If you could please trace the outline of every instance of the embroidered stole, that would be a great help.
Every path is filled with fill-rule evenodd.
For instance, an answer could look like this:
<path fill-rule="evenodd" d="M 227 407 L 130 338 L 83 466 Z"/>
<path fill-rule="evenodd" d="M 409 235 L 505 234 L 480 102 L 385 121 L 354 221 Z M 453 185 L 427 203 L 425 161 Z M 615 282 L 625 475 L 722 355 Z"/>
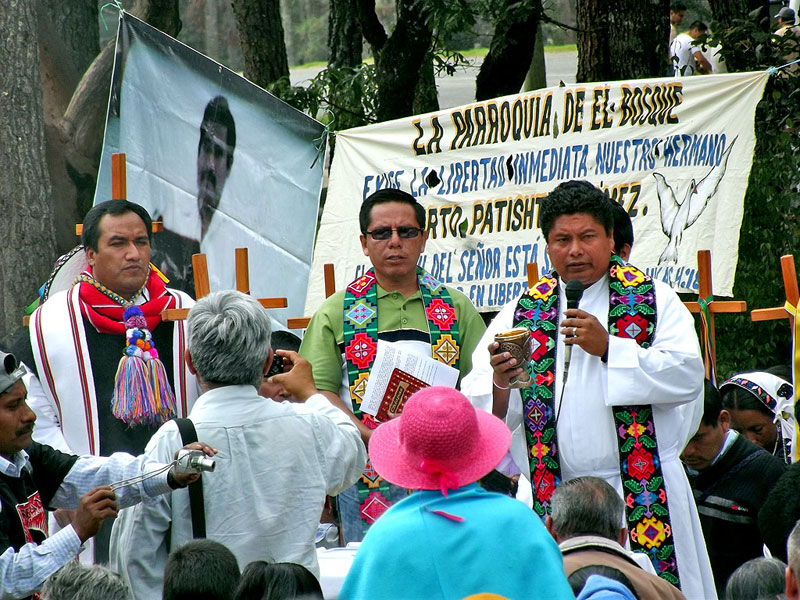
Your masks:
<path fill-rule="evenodd" d="M 378 339 L 378 316 L 377 285 L 374 270 L 370 270 L 347 286 L 344 299 L 344 343 L 349 389 L 354 414 L 370 429 L 376 428 L 379 424 L 372 416 L 360 410 L 370 371 L 376 355 Z M 432 357 L 458 370 L 460 354 L 459 332 L 455 309 L 448 291 L 444 285 L 422 269 L 417 268 L 417 277 L 429 329 Z M 357 484 L 361 521 L 364 532 L 391 504 L 388 493 L 390 484 L 381 478 L 368 462 Z"/>
<path fill-rule="evenodd" d="M 556 337 L 558 333 L 559 306 L 558 277 L 555 272 L 546 276 L 520 298 L 514 314 L 514 326 L 525 326 L 531 330 L 532 360 L 528 367 L 535 385 L 521 390 L 526 439 L 529 452 L 529 464 L 535 510 L 542 518 L 551 511 L 550 498 L 561 481 L 555 414 Z M 619 451 L 620 469 L 631 548 L 648 555 L 660 577 L 679 587 L 679 579 L 665 486 L 659 457 L 652 409 L 649 405 L 612 407 Z M 656 305 L 653 281 L 637 268 L 623 263 L 616 255 L 612 255 L 609 267 L 609 298 L 608 327 L 609 335 L 634 339 L 643 348 L 650 347 L 654 336 L 656 321 Z"/>

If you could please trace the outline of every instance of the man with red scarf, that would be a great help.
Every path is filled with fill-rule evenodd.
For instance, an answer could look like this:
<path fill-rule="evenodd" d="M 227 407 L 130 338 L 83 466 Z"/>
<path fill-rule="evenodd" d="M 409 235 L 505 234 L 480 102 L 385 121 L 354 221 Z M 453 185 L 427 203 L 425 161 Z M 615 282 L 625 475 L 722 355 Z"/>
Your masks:
<path fill-rule="evenodd" d="M 30 319 L 30 353 L 23 362 L 36 372 L 26 379 L 30 406 L 37 415 L 36 441 L 73 454 L 105 456 L 121 451 L 139 455 L 165 418 L 187 415 L 198 394 L 195 380 L 184 364 L 185 337 L 184 322 L 161 322 L 163 309 L 192 306 L 193 300 L 186 294 L 168 288 L 150 265 L 151 218 L 143 206 L 124 200 L 112 200 L 95 205 L 87 214 L 83 226 L 82 241 L 88 266 L 76 279 L 72 288 L 50 295 Z M 135 383 L 116 373 L 126 349 L 126 325 L 122 314 L 129 306 L 137 306 L 143 313 L 148 347 L 156 348 L 155 359 L 162 362 L 168 386 L 142 386 L 146 392 L 134 397 L 137 405 L 152 417 L 144 422 L 122 409 L 111 408 L 116 389 L 135 389 Z M 95 561 L 107 562 L 109 529 L 96 537 Z M 26 356 L 25 348 L 17 353 Z"/>

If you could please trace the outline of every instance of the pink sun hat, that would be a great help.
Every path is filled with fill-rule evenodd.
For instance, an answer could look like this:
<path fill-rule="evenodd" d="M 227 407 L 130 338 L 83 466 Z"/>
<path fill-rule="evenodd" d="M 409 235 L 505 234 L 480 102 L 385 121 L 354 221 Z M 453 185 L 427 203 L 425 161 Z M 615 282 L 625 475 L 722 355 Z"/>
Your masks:
<path fill-rule="evenodd" d="M 446 497 L 448 489 L 454 489 L 476 481 L 493 470 L 508 452 L 511 441 L 511 432 L 501 420 L 487 412 L 475 409 L 464 395 L 452 388 L 436 386 L 420 390 L 408 399 L 400 416 L 379 426 L 373 433 L 369 445 L 369 455 L 373 466 L 380 475 L 391 483 L 411 489 L 440 490 Z"/>

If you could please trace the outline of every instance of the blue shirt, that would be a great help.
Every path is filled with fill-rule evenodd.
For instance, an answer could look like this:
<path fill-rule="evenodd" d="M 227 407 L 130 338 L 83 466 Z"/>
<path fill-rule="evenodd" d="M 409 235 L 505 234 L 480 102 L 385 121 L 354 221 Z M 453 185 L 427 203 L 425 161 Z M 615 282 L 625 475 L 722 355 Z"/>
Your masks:
<path fill-rule="evenodd" d="M 492 593 L 516 600 L 528 598 L 547 599 L 574 599 L 564 573 L 562 559 L 558 547 L 534 512 L 520 501 L 498 494 L 487 492 L 474 483 L 450 492 L 447 499 L 438 491 L 417 491 L 393 506 L 376 521 L 360 546 L 340 593 L 341 599 L 423 599 L 428 600 L 462 598 L 479 593 Z"/>

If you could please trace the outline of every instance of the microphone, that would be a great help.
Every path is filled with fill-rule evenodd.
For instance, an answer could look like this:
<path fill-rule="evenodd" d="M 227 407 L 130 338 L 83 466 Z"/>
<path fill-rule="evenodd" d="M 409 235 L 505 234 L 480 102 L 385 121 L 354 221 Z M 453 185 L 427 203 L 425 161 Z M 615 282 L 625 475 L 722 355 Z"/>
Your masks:
<path fill-rule="evenodd" d="M 578 280 L 571 280 L 566 283 L 565 289 L 565 293 L 567 301 L 567 309 L 577 309 L 579 302 L 582 297 L 584 290 L 584 286 L 582 282 Z M 565 345 L 565 355 L 562 388 L 566 384 L 571 358 L 573 345 Z M 575 337 L 570 334 L 565 337 Z"/>

